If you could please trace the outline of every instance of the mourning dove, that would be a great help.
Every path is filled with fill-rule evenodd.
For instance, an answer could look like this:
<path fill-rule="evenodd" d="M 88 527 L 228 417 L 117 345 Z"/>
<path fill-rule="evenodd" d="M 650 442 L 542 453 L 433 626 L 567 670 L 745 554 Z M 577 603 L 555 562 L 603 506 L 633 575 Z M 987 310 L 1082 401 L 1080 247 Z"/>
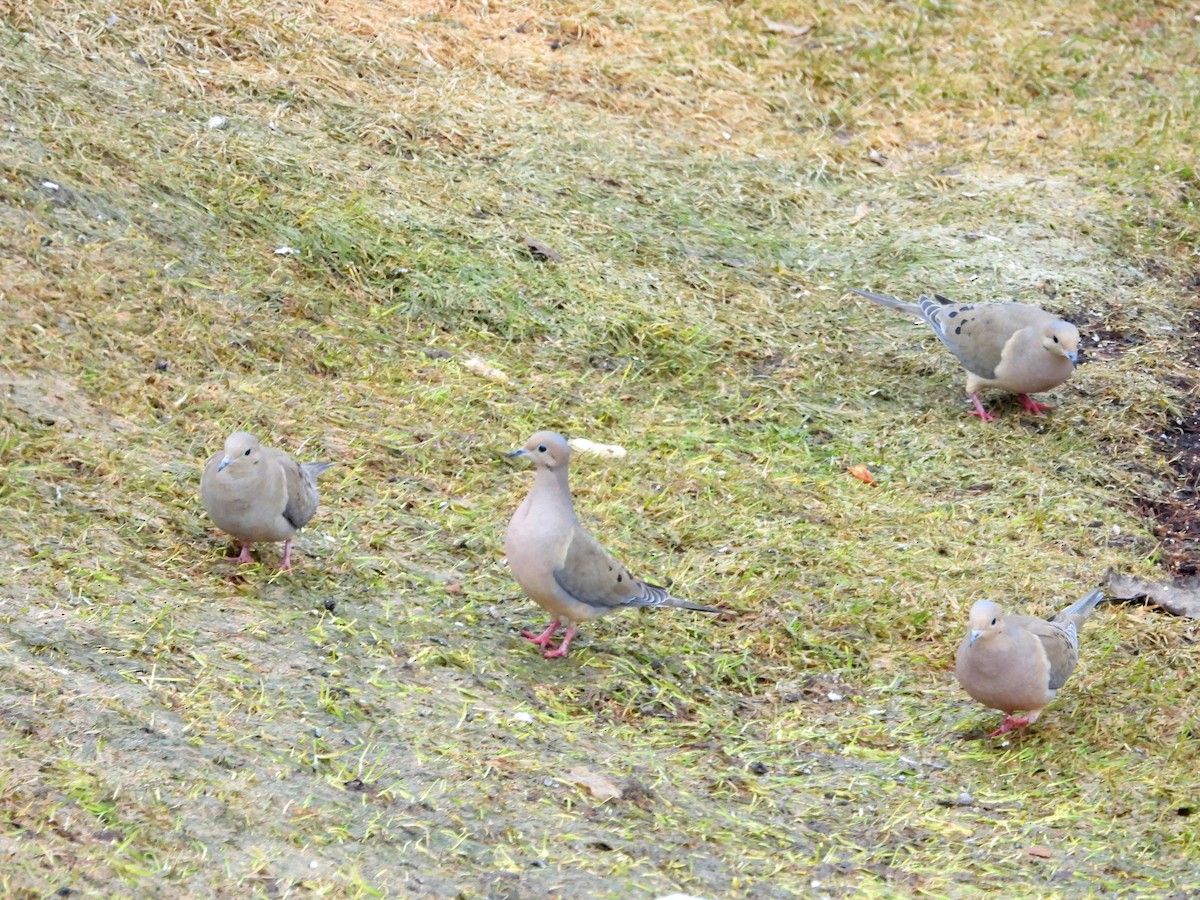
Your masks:
<path fill-rule="evenodd" d="M 966 390 L 974 406 L 972 413 L 987 422 L 996 418 L 984 408 L 978 393 L 981 389 L 992 388 L 1015 393 L 1026 411 L 1039 415 L 1053 408 L 1033 401 L 1029 394 L 1053 389 L 1070 378 L 1077 364 L 1080 334 L 1074 325 L 1038 307 L 1015 303 L 955 303 L 937 294 L 933 299 L 922 295 L 915 304 L 863 290 L 851 288 L 853 292 L 882 305 L 900 310 L 925 321 L 941 341 L 955 356 L 967 372 Z"/>
<path fill-rule="evenodd" d="M 257 438 L 247 432 L 232 433 L 226 441 L 222 452 L 214 454 L 207 463 L 201 479 L 200 492 L 203 504 L 216 525 L 243 543 L 238 562 L 253 562 L 250 552 L 253 542 L 285 540 L 280 570 L 291 569 L 292 536 L 314 516 L 319 502 L 315 478 L 332 464 L 325 462 L 297 463 L 285 452 L 261 446 Z"/>
<path fill-rule="evenodd" d="M 507 526 L 506 553 L 509 567 L 523 591 L 556 617 L 541 635 L 523 631 L 523 637 L 542 648 L 545 658 L 566 656 L 578 622 L 590 620 L 627 607 L 676 607 L 715 613 L 723 611 L 674 597 L 665 589 L 634 578 L 579 522 L 575 514 L 568 483 L 569 446 L 565 438 L 551 431 L 536 432 L 523 447 L 507 455 L 530 457 L 535 467 L 535 483 Z M 568 629 L 559 647 L 551 648 L 552 636 L 564 623 Z"/>
<path fill-rule="evenodd" d="M 1047 620 L 1025 615 L 1005 615 L 999 605 L 990 601 L 979 601 L 971 608 L 968 631 L 956 653 L 956 676 L 965 691 L 977 701 L 1006 713 L 1003 725 L 988 736 L 995 736 L 1033 724 L 1074 670 L 1078 657 L 1078 631 L 1103 597 L 1101 590 L 1096 590 Z M 1024 716 L 1014 716 L 1016 711 L 1025 711 Z"/>

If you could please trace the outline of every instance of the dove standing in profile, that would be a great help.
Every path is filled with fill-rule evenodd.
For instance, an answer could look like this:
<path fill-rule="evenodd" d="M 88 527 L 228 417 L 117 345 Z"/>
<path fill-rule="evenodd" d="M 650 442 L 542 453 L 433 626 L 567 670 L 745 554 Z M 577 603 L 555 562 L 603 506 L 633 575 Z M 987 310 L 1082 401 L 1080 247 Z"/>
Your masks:
<path fill-rule="evenodd" d="M 252 434 L 238 431 L 232 434 L 226 441 L 222 452 L 214 454 L 207 463 L 201 479 L 200 492 L 203 504 L 216 525 L 243 543 L 238 562 L 253 562 L 250 551 L 254 542 L 284 540 L 284 552 L 279 568 L 284 571 L 291 569 L 291 549 L 293 535 L 314 517 L 319 501 L 315 478 L 332 464 L 325 462 L 296 463 L 287 453 L 262 446 Z"/>
<path fill-rule="evenodd" d="M 1078 660 L 1078 631 L 1104 596 L 1100 590 L 1096 590 L 1047 620 L 1025 615 L 1005 615 L 998 604 L 988 601 L 976 602 L 970 611 L 969 630 L 958 649 L 956 657 L 956 676 L 965 691 L 975 700 L 1006 713 L 1005 721 L 990 737 L 1033 724 L 1070 676 Z M 1025 711 L 1023 716 L 1015 716 L 1016 711 Z"/>
<path fill-rule="evenodd" d="M 676 607 L 715 613 L 723 611 L 676 598 L 665 589 L 634 578 L 579 522 L 575 514 L 568 484 L 569 445 L 564 437 L 551 431 L 541 431 L 533 435 L 524 446 L 508 455 L 529 457 L 535 467 L 535 483 L 507 526 L 506 553 L 509 567 L 523 591 L 555 617 L 547 629 L 539 635 L 523 631 L 523 636 L 541 648 L 546 658 L 566 656 L 578 622 L 590 620 L 627 607 Z M 558 648 L 551 648 L 553 634 L 565 623 L 567 631 Z"/>
<path fill-rule="evenodd" d="M 1053 389 L 1070 378 L 1077 364 L 1080 334 L 1074 325 L 1035 306 L 1013 303 L 955 303 L 937 294 L 933 299 L 921 295 L 915 304 L 852 287 L 856 294 L 924 320 L 967 371 L 966 389 L 974 406 L 972 413 L 987 422 L 995 418 L 982 404 L 978 391 L 990 388 L 1015 393 L 1026 411 L 1039 415 L 1053 408 L 1033 401 L 1029 394 Z"/>

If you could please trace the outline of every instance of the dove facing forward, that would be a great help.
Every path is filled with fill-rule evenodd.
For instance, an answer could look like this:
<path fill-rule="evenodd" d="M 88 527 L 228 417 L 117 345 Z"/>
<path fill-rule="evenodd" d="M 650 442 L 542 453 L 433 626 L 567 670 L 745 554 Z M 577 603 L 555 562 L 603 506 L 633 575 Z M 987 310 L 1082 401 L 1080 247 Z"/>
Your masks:
<path fill-rule="evenodd" d="M 1034 401 L 1028 394 L 1050 390 L 1071 378 L 1077 363 L 1080 336 L 1076 326 L 1038 307 L 1015 303 L 956 303 L 937 294 L 931 299 L 922 295 L 915 304 L 851 287 L 852 292 L 885 306 L 900 310 L 923 320 L 963 366 L 967 374 L 966 388 L 974 407 L 972 413 L 987 422 L 996 418 L 985 409 L 979 397 L 979 390 L 990 388 L 1015 393 L 1024 408 L 1036 416 L 1053 408 Z"/>
<path fill-rule="evenodd" d="M 969 629 L 958 649 L 956 657 L 956 676 L 964 690 L 975 700 L 1006 713 L 1002 726 L 988 736 L 993 737 L 1034 723 L 1074 670 L 1078 659 L 1078 631 L 1104 596 L 1100 590 L 1096 590 L 1047 620 L 1025 615 L 1005 615 L 998 604 L 987 600 L 975 603 L 970 612 Z M 1015 716 L 1016 711 L 1025 711 L 1023 716 Z"/>
<path fill-rule="evenodd" d="M 552 431 L 538 431 L 522 447 L 507 455 L 530 457 L 535 468 L 534 485 L 511 519 L 506 532 L 506 553 L 509 567 L 522 590 L 555 617 L 543 633 L 522 632 L 524 637 L 542 648 L 545 658 L 566 657 L 578 624 L 628 607 L 676 607 L 715 613 L 723 611 L 674 597 L 664 588 L 636 579 L 577 521 L 568 484 L 569 445 L 564 437 Z M 557 649 L 551 646 L 554 633 L 565 624 L 568 630 Z"/>
<path fill-rule="evenodd" d="M 242 563 L 253 562 L 250 552 L 253 542 L 284 541 L 284 552 L 279 568 L 285 571 L 291 569 L 291 549 L 293 535 L 313 518 L 319 503 L 316 477 L 332 465 L 326 462 L 297 463 L 285 452 L 262 446 L 254 435 L 239 431 L 229 436 L 222 451 L 215 454 L 208 460 L 201 479 L 200 492 L 202 502 L 214 523 L 243 544 L 237 560 Z"/>

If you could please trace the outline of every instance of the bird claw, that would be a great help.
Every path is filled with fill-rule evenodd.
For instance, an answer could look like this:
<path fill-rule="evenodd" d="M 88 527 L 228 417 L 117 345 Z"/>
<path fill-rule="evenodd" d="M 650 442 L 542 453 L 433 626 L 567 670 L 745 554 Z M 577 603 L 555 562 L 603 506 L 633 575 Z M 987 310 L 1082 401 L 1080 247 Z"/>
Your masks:
<path fill-rule="evenodd" d="M 977 394 L 971 394 L 970 398 L 975 408 L 969 414 L 977 416 L 984 422 L 990 422 L 996 420 L 996 416 L 988 412 L 982 403 Z"/>
<path fill-rule="evenodd" d="M 996 737 L 1013 730 L 1027 728 L 1031 723 L 1027 716 L 1006 716 L 1000 728 L 989 734 L 988 737 Z"/>
<path fill-rule="evenodd" d="M 252 543 L 244 543 L 241 548 L 241 551 L 236 561 L 241 564 L 253 563 L 255 561 L 251 554 Z"/>
<path fill-rule="evenodd" d="M 1045 404 L 1041 404 L 1025 394 L 1019 394 L 1018 399 L 1026 411 L 1034 415 L 1041 416 L 1047 412 L 1053 410 L 1053 407 Z"/>
<path fill-rule="evenodd" d="M 575 633 L 575 629 L 573 625 L 569 627 L 566 635 L 558 647 L 551 647 L 552 637 L 560 626 L 560 622 L 555 619 L 546 630 L 538 636 L 528 631 L 522 631 L 522 636 L 527 640 L 543 649 L 543 657 L 548 659 L 564 657 L 568 654 L 571 641 Z"/>
<path fill-rule="evenodd" d="M 561 625 L 556 619 L 543 633 L 537 635 L 529 631 L 521 631 L 522 637 L 543 648 L 550 643 L 553 635 Z"/>

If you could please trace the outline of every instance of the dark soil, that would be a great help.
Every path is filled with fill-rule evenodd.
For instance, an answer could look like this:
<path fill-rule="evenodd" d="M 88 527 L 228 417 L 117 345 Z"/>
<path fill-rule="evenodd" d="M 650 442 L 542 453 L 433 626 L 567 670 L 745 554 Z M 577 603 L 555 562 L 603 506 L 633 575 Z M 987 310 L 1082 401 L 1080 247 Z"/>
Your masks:
<path fill-rule="evenodd" d="M 1181 413 L 1156 436 L 1157 445 L 1176 475 L 1174 487 L 1162 496 L 1144 499 L 1139 505 L 1140 511 L 1155 521 L 1154 531 L 1161 543 L 1160 564 L 1171 573 L 1184 576 L 1195 574 L 1200 566 L 1200 445 L 1200 390 L 1194 380 L 1175 384 L 1188 399 Z M 1193 341 L 1186 344 L 1188 360 L 1196 370 L 1200 370 L 1200 345 Z M 1186 326 L 1192 335 L 1200 334 L 1200 314 L 1193 314 L 1187 319 Z M 1187 284 L 1200 283 L 1199 276 Z"/>
<path fill-rule="evenodd" d="M 1161 542 L 1161 564 L 1170 572 L 1180 575 L 1196 574 L 1200 558 L 1200 504 L 1197 499 L 1200 486 L 1200 397 L 1194 397 L 1187 414 L 1165 429 L 1158 439 L 1160 447 L 1177 476 L 1176 487 L 1162 497 L 1143 501 L 1142 508 L 1155 521 L 1155 533 Z"/>

